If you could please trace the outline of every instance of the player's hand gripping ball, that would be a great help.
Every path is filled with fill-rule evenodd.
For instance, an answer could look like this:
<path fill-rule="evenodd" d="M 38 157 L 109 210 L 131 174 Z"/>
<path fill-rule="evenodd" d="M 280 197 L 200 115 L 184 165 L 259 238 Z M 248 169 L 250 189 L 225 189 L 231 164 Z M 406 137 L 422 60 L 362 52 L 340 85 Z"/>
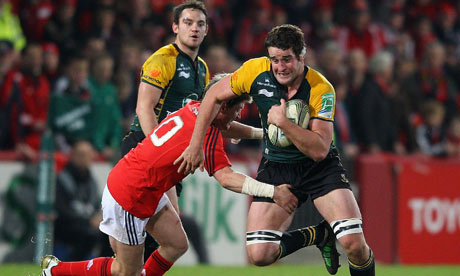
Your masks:
<path fill-rule="evenodd" d="M 309 119 L 310 119 L 309 108 L 302 100 L 297 99 L 293 99 L 286 103 L 286 117 L 296 124 L 305 129 L 308 127 Z M 268 136 L 271 143 L 279 147 L 286 147 L 292 145 L 292 143 L 289 139 L 283 132 L 282 130 L 275 125 L 269 123 L 268 130 Z"/>

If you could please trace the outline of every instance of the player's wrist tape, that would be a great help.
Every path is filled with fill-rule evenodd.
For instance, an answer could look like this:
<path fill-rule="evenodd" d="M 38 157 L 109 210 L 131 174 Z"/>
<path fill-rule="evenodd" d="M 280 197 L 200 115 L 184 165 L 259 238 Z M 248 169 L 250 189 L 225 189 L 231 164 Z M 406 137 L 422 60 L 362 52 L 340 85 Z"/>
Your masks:
<path fill-rule="evenodd" d="M 242 193 L 244 194 L 256 196 L 260 197 L 273 198 L 275 186 L 260 182 L 247 176 L 246 177 L 242 187 Z"/>
<path fill-rule="evenodd" d="M 251 139 L 263 139 L 263 129 L 261 128 L 254 128 L 253 126 L 251 133 Z"/>

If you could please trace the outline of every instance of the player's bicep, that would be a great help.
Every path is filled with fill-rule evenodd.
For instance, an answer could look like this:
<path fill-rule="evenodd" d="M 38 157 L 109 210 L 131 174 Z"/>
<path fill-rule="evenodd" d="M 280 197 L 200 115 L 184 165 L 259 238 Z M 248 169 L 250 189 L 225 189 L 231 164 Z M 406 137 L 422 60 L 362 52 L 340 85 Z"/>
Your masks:
<path fill-rule="evenodd" d="M 154 86 L 144 82 L 141 82 L 139 86 L 137 104 L 138 109 L 144 109 L 151 110 L 155 107 L 158 102 L 162 92 L 160 89 Z"/>
<path fill-rule="evenodd" d="M 309 129 L 320 136 L 323 141 L 327 144 L 329 144 L 332 142 L 333 134 L 333 122 L 325 120 L 315 118 L 315 119 L 310 120 L 309 125 Z"/>
<path fill-rule="evenodd" d="M 209 95 L 209 96 L 208 97 L 208 93 L 204 96 L 207 97 L 214 98 L 216 102 L 220 103 L 224 101 L 228 100 L 237 96 L 232 90 L 230 84 L 230 75 L 225 77 L 213 85 L 212 89 L 208 89 Z"/>

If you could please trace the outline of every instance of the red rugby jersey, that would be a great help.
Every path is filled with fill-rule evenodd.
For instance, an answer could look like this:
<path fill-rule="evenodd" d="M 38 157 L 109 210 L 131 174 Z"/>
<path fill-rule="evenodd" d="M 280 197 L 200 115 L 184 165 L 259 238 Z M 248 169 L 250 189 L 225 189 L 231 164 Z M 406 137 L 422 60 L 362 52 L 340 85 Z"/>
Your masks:
<path fill-rule="evenodd" d="M 107 181 L 108 189 L 116 201 L 126 210 L 138 218 L 146 218 L 152 216 L 162 195 L 186 176 L 182 173 L 177 173 L 179 165 L 173 165 L 174 161 L 179 157 L 188 145 L 192 135 L 200 102 L 192 101 L 182 108 L 166 117 L 146 138 L 120 160 L 110 173 Z M 224 149 L 222 134 L 215 126 L 211 125 L 206 134 L 203 146 L 205 154 L 205 168 L 211 177 L 215 171 L 231 165 Z"/>

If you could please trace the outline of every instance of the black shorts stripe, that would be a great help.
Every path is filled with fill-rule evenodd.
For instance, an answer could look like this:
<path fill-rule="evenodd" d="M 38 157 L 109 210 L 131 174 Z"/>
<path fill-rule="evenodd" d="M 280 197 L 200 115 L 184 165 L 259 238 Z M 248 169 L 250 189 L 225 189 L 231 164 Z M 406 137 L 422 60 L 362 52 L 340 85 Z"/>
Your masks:
<path fill-rule="evenodd" d="M 133 236 L 133 238 L 135 245 L 138 245 L 139 244 L 137 236 L 136 227 L 134 221 L 134 216 L 131 214 L 129 214 L 129 219 L 131 223 L 131 228 L 132 228 L 131 232 Z"/>
<path fill-rule="evenodd" d="M 129 245 L 138 245 L 139 243 L 136 232 L 136 229 L 134 221 L 134 216 L 126 211 L 124 212 L 126 213 L 125 218 L 126 232 L 128 237 Z"/>
<path fill-rule="evenodd" d="M 126 231 L 128 239 L 129 245 L 133 245 L 133 241 L 131 236 L 128 218 L 129 214 L 129 213 L 125 211 L 125 223 Z"/>

